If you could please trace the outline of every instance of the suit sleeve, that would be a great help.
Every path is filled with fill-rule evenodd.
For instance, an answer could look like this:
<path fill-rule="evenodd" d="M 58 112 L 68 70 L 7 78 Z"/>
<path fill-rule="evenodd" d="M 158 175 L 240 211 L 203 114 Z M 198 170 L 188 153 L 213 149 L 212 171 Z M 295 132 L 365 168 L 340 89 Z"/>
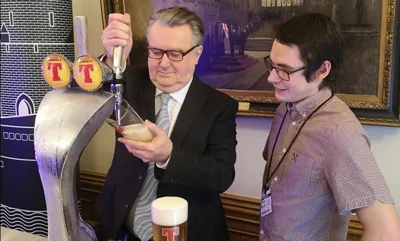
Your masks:
<path fill-rule="evenodd" d="M 217 117 L 213 124 L 208 136 L 206 151 L 201 155 L 197 155 L 179 146 L 174 145 L 170 161 L 167 169 L 162 180 L 173 184 L 182 185 L 192 188 L 204 188 L 216 192 L 221 193 L 227 190 L 231 185 L 235 177 L 235 172 L 234 165 L 236 161 L 236 147 L 237 143 L 236 136 L 236 114 L 238 109 L 238 105 L 236 101 L 230 101 Z"/>

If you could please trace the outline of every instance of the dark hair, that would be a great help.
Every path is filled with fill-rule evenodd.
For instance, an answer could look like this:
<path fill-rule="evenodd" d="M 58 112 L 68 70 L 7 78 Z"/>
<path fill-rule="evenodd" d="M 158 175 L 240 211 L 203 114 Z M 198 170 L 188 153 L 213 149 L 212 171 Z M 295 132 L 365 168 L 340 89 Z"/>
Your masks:
<path fill-rule="evenodd" d="M 321 84 L 320 88 L 325 86 L 329 86 L 333 83 L 334 79 L 333 75 L 335 75 L 339 67 L 342 62 L 344 49 L 343 37 L 341 35 L 340 31 L 334 22 L 327 16 L 317 13 L 304 13 L 293 17 L 286 21 L 275 26 L 275 39 L 280 43 L 288 46 L 293 45 L 297 46 L 299 49 L 301 58 L 306 67 L 304 73 L 305 78 L 308 82 L 312 81 L 314 73 L 319 69 L 324 61 L 329 61 L 331 64 L 331 71 Z"/>

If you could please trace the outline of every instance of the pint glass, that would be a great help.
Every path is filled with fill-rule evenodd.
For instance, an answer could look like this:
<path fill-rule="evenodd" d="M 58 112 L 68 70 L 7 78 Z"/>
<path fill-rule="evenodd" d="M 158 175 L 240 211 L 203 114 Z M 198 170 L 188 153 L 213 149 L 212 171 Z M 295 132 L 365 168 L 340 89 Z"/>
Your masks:
<path fill-rule="evenodd" d="M 152 202 L 151 212 L 152 218 L 153 241 L 187 241 L 187 226 L 188 208 L 188 204 L 186 200 L 178 197 L 163 197 L 157 199 Z"/>
<path fill-rule="evenodd" d="M 126 138 L 137 141 L 150 142 L 154 137 L 150 130 L 146 126 L 141 118 L 136 112 L 129 104 L 126 100 L 123 100 L 120 105 L 121 118 L 120 119 L 120 125 L 117 125 L 117 122 L 111 118 L 107 118 L 107 123 L 113 127 L 117 131 Z"/>

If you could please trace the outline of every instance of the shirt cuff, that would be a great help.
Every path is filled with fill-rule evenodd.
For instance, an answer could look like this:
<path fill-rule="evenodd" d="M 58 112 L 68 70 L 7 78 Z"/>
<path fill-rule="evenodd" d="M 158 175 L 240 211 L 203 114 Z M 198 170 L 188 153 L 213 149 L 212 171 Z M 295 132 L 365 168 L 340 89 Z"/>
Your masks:
<path fill-rule="evenodd" d="M 156 165 L 158 168 L 166 170 L 169 162 L 170 160 L 170 158 L 168 158 L 166 162 L 163 164 L 160 162 L 156 162 Z"/>

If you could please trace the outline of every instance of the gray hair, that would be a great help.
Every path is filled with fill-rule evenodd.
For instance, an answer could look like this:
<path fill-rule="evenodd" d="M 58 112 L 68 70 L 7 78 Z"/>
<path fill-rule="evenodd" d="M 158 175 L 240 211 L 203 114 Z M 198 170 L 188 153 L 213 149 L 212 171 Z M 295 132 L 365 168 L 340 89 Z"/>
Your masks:
<path fill-rule="evenodd" d="M 190 26 L 192 34 L 197 38 L 197 44 L 202 45 L 204 38 L 204 24 L 200 18 L 195 12 L 191 11 L 184 7 L 175 6 L 175 7 L 168 8 L 159 10 L 152 15 L 149 22 L 146 33 L 146 37 L 148 38 L 149 31 L 153 24 L 157 21 L 162 24 L 167 26 L 172 27 L 182 26 L 187 24 Z"/>

